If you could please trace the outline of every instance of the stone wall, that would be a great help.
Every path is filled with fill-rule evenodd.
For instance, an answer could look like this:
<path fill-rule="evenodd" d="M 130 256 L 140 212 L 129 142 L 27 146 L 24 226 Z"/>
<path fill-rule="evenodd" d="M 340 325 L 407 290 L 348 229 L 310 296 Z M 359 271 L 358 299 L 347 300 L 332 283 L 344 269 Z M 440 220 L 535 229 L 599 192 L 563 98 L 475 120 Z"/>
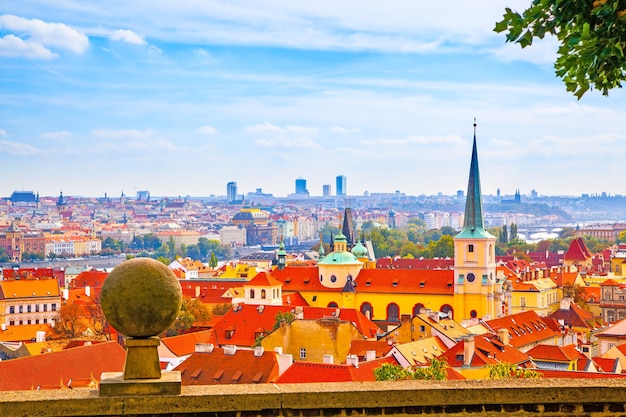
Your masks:
<path fill-rule="evenodd" d="M 203 386 L 183 387 L 182 394 L 174 396 L 112 397 L 100 397 L 97 390 L 84 389 L 44 391 L 0 392 L 0 417 L 22 416 L 26 417 L 77 416 L 204 416 L 219 417 L 292 416 L 304 417 L 319 416 L 460 416 L 557 416 L 617 417 L 626 416 L 626 381 L 601 379 L 569 380 L 544 379 L 513 381 L 416 381 L 361 383 L 285 384 Z"/>

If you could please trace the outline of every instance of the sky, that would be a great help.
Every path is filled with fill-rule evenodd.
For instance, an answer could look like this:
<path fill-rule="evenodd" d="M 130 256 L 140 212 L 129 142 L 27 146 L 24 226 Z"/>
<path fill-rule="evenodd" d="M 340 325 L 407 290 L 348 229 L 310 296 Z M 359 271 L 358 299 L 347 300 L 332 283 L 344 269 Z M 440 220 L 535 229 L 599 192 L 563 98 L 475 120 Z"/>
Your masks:
<path fill-rule="evenodd" d="M 31 190 L 42 195 L 114 196 L 148 190 L 152 196 L 193 196 L 226 195 L 226 182 L 235 181 L 241 194 L 258 190 L 280 197 L 295 192 L 295 179 L 305 178 L 310 195 L 321 195 L 323 184 L 330 184 L 334 195 L 336 175 L 346 175 L 348 195 L 398 191 L 411 195 L 453 194 L 466 189 L 476 117 L 478 151 L 483 194 L 528 194 L 534 189 L 539 195 L 624 194 L 626 147 L 626 94 L 620 89 L 605 97 L 595 90 L 577 100 L 554 74 L 557 42 L 549 37 L 525 49 L 506 43 L 504 35 L 492 31 L 508 6 L 521 12 L 531 0 L 499 0 L 428 2 L 409 0 L 366 1 L 212 0 L 22 0 L 2 3 L 0 17 L 0 197 L 10 196 L 13 191 Z"/>

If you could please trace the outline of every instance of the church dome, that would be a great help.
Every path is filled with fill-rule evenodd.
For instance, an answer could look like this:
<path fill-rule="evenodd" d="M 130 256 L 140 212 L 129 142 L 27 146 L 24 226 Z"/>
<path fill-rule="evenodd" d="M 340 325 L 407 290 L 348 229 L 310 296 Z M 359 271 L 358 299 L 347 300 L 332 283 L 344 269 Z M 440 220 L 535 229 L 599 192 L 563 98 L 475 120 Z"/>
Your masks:
<path fill-rule="evenodd" d="M 356 245 L 352 248 L 352 253 L 355 257 L 360 258 L 367 257 L 368 253 L 367 247 L 366 249 L 361 242 L 362 241 L 358 241 Z"/>

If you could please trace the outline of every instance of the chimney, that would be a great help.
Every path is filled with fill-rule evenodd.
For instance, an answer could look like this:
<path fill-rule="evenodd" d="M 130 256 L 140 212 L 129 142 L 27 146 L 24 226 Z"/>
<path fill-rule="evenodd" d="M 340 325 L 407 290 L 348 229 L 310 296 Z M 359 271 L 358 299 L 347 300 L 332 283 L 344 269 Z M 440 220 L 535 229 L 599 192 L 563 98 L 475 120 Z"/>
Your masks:
<path fill-rule="evenodd" d="M 352 365 L 357 368 L 358 368 L 359 362 L 358 356 L 353 354 L 349 354 L 351 355 L 347 355 L 346 360 L 346 364 L 348 365 Z"/>
<path fill-rule="evenodd" d="M 200 294 L 200 291 L 201 289 L 199 285 L 196 285 L 195 290 L 195 298 L 199 298 Z"/>
<path fill-rule="evenodd" d="M 472 359 L 475 351 L 475 342 L 474 337 L 471 336 L 465 339 L 464 340 L 464 362 L 463 366 L 468 368 L 471 364 Z"/>
<path fill-rule="evenodd" d="M 295 319 L 299 319 L 300 320 L 304 318 L 303 314 L 303 310 L 302 306 L 297 306 L 295 309 Z"/>
<path fill-rule="evenodd" d="M 2 331 L 6 331 L 7 327 L 6 323 L 2 323 L 1 325 L 1 329 Z"/>
<path fill-rule="evenodd" d="M 259 313 L 263 313 L 265 306 L 263 305 L 259 305 L 257 308 L 257 310 Z"/>
<path fill-rule="evenodd" d="M 41 342 L 45 342 L 46 340 L 46 332 L 44 331 L 37 331 L 36 334 L 36 342 L 40 343 Z"/>
<path fill-rule="evenodd" d="M 198 353 L 212 353 L 214 349 L 214 345 L 210 343 L 197 343 L 195 346 L 195 352 Z"/>
<path fill-rule="evenodd" d="M 428 317 L 432 320 L 436 322 L 439 322 L 439 312 L 429 312 L 428 315 Z"/>
<path fill-rule="evenodd" d="M 326 364 L 333 364 L 333 355 L 328 354 L 324 354 L 326 355 L 323 355 L 323 363 Z"/>
<path fill-rule="evenodd" d="M 499 341 L 505 345 L 509 345 L 510 343 L 510 335 L 509 330 L 505 328 L 502 328 L 497 330 L 497 334 Z"/>
<path fill-rule="evenodd" d="M 338 307 L 335 311 L 335 318 L 339 318 L 339 316 L 341 311 Z"/>
<path fill-rule="evenodd" d="M 275 347 L 274 350 L 275 353 L 279 355 L 283 354 L 283 348 L 281 347 Z"/>
<path fill-rule="evenodd" d="M 224 355 L 233 356 L 234 356 L 237 350 L 237 346 L 235 345 L 225 345 L 223 349 L 224 351 Z"/>
<path fill-rule="evenodd" d="M 371 361 L 375 359 L 376 359 L 376 351 L 374 350 L 369 350 L 365 352 L 367 353 L 366 354 L 365 359 L 367 361 Z"/>
<path fill-rule="evenodd" d="M 90 286 L 86 286 L 85 289 L 85 295 L 88 297 L 90 297 Z"/>
<path fill-rule="evenodd" d="M 290 354 L 284 354 L 280 353 L 282 354 L 278 354 L 278 359 L 279 375 L 283 374 L 285 370 L 287 370 L 293 363 L 293 356 Z"/>
<path fill-rule="evenodd" d="M 570 310 L 571 304 L 571 298 L 563 298 L 560 302 L 560 310 Z"/>
<path fill-rule="evenodd" d="M 65 288 L 63 291 L 63 298 L 64 300 L 68 300 L 69 298 L 69 289 Z"/>
<path fill-rule="evenodd" d="M 259 357 L 263 356 L 264 350 L 265 349 L 261 346 L 255 346 L 254 349 L 254 357 Z"/>

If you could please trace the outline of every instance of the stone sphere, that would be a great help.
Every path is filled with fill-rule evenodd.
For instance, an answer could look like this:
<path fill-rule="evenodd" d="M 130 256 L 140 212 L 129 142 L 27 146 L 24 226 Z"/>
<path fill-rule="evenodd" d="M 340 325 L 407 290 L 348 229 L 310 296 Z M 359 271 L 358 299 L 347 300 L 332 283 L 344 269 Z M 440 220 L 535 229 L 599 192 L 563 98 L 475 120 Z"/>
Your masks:
<path fill-rule="evenodd" d="M 104 282 L 101 293 L 101 305 L 104 315 L 111 326 L 124 335 L 137 338 L 145 338 L 158 335 L 170 326 L 175 321 L 182 304 L 182 289 L 174 273 L 165 264 L 150 258 L 135 258 L 126 261 L 114 268 Z"/>

